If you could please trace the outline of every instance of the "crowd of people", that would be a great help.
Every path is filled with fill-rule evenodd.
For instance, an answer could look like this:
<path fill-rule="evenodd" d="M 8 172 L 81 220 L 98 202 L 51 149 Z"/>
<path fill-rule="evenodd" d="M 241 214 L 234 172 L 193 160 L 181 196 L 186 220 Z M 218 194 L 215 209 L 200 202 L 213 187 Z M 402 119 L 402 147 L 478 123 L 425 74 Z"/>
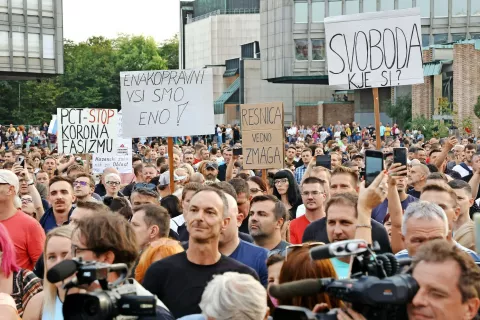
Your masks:
<path fill-rule="evenodd" d="M 133 285 L 138 296 L 156 296 L 156 317 L 140 316 L 139 319 L 263 320 L 269 318 L 280 305 L 303 307 L 317 312 L 338 308 L 337 319 L 360 320 L 366 318 L 347 303 L 324 293 L 281 299 L 274 298 L 267 289 L 272 285 L 314 278 L 350 278 L 351 257 L 345 256 L 312 261 L 309 249 L 345 240 L 362 239 L 377 249 L 377 253 L 393 253 L 399 259 L 412 259 L 409 271 L 420 287 L 411 301 L 405 306 L 408 319 L 476 319 L 480 305 L 480 257 L 476 252 L 473 214 L 480 211 L 480 151 L 475 136 L 426 139 L 420 131 L 401 131 L 396 124 L 379 127 L 385 169 L 367 188 L 364 181 L 365 151 L 376 149 L 374 126 L 361 127 L 357 123 L 343 124 L 339 122 L 332 126 L 305 126 L 293 124 L 285 130 L 285 162 L 283 168 L 265 171 L 244 169 L 242 155 L 233 152 L 242 146 L 239 126 L 218 125 L 212 135 L 193 137 L 177 137 L 170 160 L 164 138 L 133 138 L 132 174 L 120 173 L 114 168 L 108 168 L 100 175 L 92 174 L 90 164 L 83 155 L 66 155 L 57 153 L 54 138 L 43 139 L 48 128 L 3 127 L 1 136 L 0 171 L 0 313 L 5 319 L 52 320 L 63 319 L 63 305 L 70 294 L 98 289 L 94 286 L 66 291 L 65 286 L 74 276 L 53 284 L 46 277 L 47 272 L 62 261 L 74 258 L 111 264 L 125 263 L 131 275 L 125 283 Z M 393 150 L 396 146 L 408 148 L 408 165 L 393 163 Z M 315 159 L 320 155 L 330 155 L 330 163 L 320 167 Z M 114 283 L 121 275 L 111 271 L 107 280 Z M 175 185 L 169 185 L 171 174 Z"/>

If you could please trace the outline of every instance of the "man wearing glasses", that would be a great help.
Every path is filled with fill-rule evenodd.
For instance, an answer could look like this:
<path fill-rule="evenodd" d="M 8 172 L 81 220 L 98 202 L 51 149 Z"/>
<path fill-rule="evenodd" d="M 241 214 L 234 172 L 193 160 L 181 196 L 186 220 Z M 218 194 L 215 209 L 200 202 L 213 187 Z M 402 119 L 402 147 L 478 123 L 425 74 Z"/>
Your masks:
<path fill-rule="evenodd" d="M 298 244 L 302 243 L 303 234 L 308 225 L 312 222 L 325 217 L 324 204 L 326 200 L 325 192 L 322 181 L 320 179 L 313 177 L 309 177 L 302 181 L 301 190 L 302 201 L 305 206 L 306 210 L 304 215 L 291 221 L 289 231 L 290 229 L 290 242 L 293 244 Z"/>
<path fill-rule="evenodd" d="M 77 201 L 93 201 L 95 200 L 91 197 L 94 192 L 95 187 L 95 183 L 92 177 L 89 175 L 85 173 L 81 173 L 76 176 L 74 183 L 73 181 L 74 194 L 75 196 Z"/>

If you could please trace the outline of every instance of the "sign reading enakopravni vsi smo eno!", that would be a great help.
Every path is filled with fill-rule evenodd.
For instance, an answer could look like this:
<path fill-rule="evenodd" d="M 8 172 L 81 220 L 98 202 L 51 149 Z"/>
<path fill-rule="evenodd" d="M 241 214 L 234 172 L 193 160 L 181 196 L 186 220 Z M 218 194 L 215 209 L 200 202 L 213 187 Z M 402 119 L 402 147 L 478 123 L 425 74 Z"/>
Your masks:
<path fill-rule="evenodd" d="M 349 90 L 379 87 L 390 87 L 404 85 L 420 84 L 424 82 L 422 54 L 421 29 L 420 8 L 348 15 L 325 18 L 325 27 L 329 85 Z"/>

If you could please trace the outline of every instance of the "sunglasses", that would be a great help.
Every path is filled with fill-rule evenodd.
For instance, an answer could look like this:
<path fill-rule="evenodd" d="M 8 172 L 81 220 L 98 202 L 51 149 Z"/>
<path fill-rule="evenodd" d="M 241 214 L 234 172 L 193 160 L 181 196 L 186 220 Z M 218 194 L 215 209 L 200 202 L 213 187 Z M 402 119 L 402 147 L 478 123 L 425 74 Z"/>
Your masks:
<path fill-rule="evenodd" d="M 85 187 L 85 186 L 89 185 L 89 183 L 84 181 L 75 181 L 73 184 L 74 187 L 79 186 Z"/>

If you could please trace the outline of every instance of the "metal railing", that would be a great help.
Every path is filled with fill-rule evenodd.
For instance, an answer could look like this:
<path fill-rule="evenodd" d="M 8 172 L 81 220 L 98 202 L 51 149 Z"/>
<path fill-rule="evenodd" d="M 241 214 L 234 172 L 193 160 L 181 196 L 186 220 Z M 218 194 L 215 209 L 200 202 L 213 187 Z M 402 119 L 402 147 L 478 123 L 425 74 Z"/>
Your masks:
<path fill-rule="evenodd" d="M 257 8 L 250 8 L 248 9 L 219 9 L 200 16 L 193 18 L 188 18 L 187 20 L 187 24 L 195 22 L 209 17 L 214 16 L 225 14 L 255 14 L 259 13 L 259 9 Z"/>

